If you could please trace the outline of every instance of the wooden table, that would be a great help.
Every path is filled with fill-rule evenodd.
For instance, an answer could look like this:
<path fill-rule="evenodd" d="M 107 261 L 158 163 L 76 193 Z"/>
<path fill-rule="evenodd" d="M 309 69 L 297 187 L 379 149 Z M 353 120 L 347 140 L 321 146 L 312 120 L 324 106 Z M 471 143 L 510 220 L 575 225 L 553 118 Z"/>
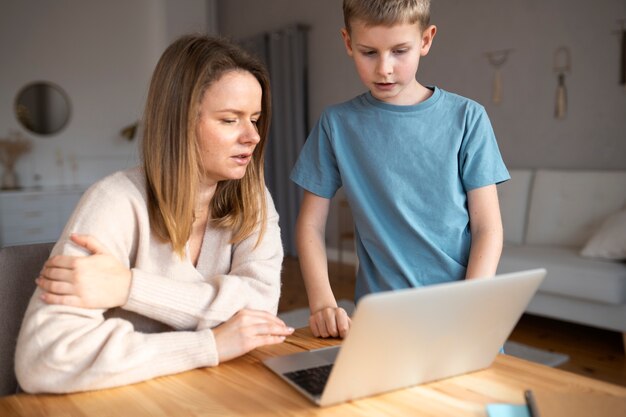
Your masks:
<path fill-rule="evenodd" d="M 529 388 L 534 391 L 542 417 L 583 416 L 626 417 L 626 388 L 602 382 L 504 355 L 499 355 L 492 366 L 485 370 L 326 408 L 320 408 L 312 404 L 263 366 L 260 361 L 265 358 L 314 348 L 338 344 L 338 340 L 313 339 L 308 329 L 299 329 L 282 344 L 258 349 L 242 357 L 213 368 L 199 369 L 120 388 L 68 395 L 31 395 L 23 394 L 0 398 L 0 416 L 106 416 L 117 417 L 166 416 L 170 417 L 189 416 L 444 416 L 486 416 L 485 406 L 490 403 L 505 403 L 524 404 L 523 391 Z"/>

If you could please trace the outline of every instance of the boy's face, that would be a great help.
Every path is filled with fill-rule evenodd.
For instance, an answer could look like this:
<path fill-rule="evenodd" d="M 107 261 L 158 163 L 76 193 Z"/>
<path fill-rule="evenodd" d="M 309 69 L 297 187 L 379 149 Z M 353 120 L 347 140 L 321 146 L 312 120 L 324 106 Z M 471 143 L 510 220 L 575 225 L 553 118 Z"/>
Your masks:
<path fill-rule="evenodd" d="M 402 105 L 408 105 L 415 104 L 423 98 L 423 89 L 415 78 L 420 58 L 428 53 L 436 30 L 435 26 L 430 26 L 422 32 L 418 24 L 398 24 L 391 26 L 368 26 L 360 20 L 351 22 L 351 34 L 344 27 L 342 34 L 348 55 L 353 58 L 359 76 L 375 98 L 391 104 Z"/>

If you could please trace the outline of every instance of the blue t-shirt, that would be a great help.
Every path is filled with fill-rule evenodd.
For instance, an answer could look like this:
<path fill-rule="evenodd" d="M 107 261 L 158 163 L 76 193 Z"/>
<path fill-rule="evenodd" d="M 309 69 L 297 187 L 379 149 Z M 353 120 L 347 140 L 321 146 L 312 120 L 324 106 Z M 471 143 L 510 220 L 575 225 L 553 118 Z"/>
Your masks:
<path fill-rule="evenodd" d="M 468 262 L 471 239 L 466 193 L 473 189 L 505 181 L 510 178 L 499 151 L 491 124 L 483 107 L 476 102 L 434 87 L 432 97 L 416 105 L 400 106 L 379 101 L 368 92 L 344 103 L 327 108 L 310 134 L 291 173 L 291 179 L 301 187 L 319 196 L 330 199 L 342 185 L 354 217 L 359 268 L 356 285 L 356 300 L 368 293 L 421 286 L 463 279 Z"/>

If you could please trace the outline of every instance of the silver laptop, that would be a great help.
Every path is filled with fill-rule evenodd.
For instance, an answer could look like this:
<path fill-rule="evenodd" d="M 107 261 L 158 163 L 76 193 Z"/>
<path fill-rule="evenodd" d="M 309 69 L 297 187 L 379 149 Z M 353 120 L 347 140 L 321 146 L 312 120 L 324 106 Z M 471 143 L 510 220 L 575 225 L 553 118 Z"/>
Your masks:
<path fill-rule="evenodd" d="M 371 294 L 361 298 L 352 317 L 352 327 L 341 346 L 318 349 L 264 360 L 265 365 L 317 405 L 326 406 L 483 369 L 491 365 L 546 274 L 545 269 L 535 269 L 483 279 L 466 280 L 418 288 Z"/>

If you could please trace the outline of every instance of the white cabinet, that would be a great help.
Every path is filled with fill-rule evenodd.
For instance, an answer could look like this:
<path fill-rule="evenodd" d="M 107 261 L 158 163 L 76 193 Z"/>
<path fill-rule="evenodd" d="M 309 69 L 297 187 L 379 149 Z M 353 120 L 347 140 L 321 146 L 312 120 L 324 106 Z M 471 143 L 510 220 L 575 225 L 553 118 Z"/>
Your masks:
<path fill-rule="evenodd" d="M 0 247 L 33 243 L 48 242 L 53 242 L 58 239 L 66 223 L 84 191 L 82 188 L 46 188 L 34 190 L 4 191 L 0 192 Z"/>

